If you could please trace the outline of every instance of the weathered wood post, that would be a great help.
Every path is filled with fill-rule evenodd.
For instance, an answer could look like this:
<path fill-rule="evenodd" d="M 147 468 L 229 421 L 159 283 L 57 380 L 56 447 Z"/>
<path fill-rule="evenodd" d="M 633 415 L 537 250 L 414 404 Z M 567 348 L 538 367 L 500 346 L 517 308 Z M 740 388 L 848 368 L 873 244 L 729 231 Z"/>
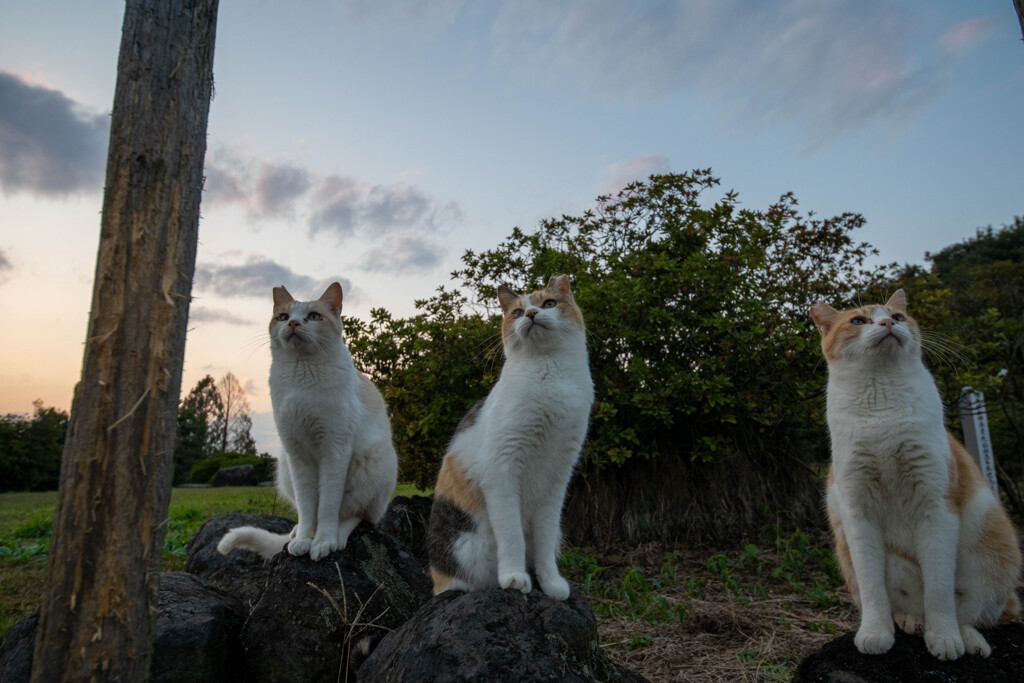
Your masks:
<path fill-rule="evenodd" d="M 148 678 L 162 550 L 173 468 L 176 405 L 180 391 L 186 327 L 196 252 L 208 115 L 213 83 L 212 72 L 218 0 L 127 0 L 113 107 L 99 247 L 81 379 L 75 389 L 62 465 L 44 595 L 34 653 L 32 681 L 143 681 Z"/>
<path fill-rule="evenodd" d="M 983 392 L 976 391 L 969 387 L 963 387 L 960 401 L 961 419 L 964 435 L 965 446 L 975 459 L 993 491 L 998 495 L 997 473 L 991 441 Z"/>

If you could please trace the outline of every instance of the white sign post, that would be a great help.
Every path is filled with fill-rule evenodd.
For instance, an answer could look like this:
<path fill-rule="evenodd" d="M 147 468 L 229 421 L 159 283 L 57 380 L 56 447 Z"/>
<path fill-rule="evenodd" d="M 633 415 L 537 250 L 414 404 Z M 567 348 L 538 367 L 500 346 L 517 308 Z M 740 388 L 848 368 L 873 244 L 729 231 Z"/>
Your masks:
<path fill-rule="evenodd" d="M 993 491 L 998 495 L 998 489 L 994 456 L 991 443 L 983 394 L 968 387 L 964 387 L 961 393 L 960 406 L 965 446 L 977 462 L 983 474 L 989 483 Z"/>

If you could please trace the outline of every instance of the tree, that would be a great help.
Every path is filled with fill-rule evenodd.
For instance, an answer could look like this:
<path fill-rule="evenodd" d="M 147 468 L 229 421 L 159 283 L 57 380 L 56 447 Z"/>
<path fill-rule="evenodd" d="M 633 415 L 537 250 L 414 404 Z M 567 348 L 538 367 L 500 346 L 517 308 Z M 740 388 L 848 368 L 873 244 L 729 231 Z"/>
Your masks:
<path fill-rule="evenodd" d="M 587 324 L 596 396 L 583 462 L 567 503 L 565 530 L 575 542 L 712 539 L 757 532 L 762 524 L 778 522 L 805 525 L 820 524 L 819 476 L 828 453 L 823 411 L 819 340 L 805 311 L 819 298 L 838 299 L 856 289 L 869 274 L 862 265 L 873 249 L 850 238 L 864 218 L 852 213 L 823 220 L 799 215 L 795 198 L 787 194 L 765 210 L 741 209 L 734 191 L 711 203 L 702 196 L 719 183 L 708 169 L 685 174 L 659 175 L 598 200 L 595 210 L 545 221 L 531 234 L 517 228 L 493 250 L 465 253 L 462 267 L 453 274 L 467 296 L 444 291 L 417 305 L 424 313 L 403 322 L 376 311 L 371 325 L 347 327 L 354 356 L 385 386 L 406 471 L 434 472 L 459 415 L 494 383 L 500 354 L 488 355 L 488 348 L 499 343 L 494 292 L 500 283 L 524 292 L 543 285 L 552 274 L 568 273 Z M 419 345 L 430 346 L 433 355 L 420 352 Z"/>
<path fill-rule="evenodd" d="M 127 0 L 111 124 L 99 247 L 81 380 L 76 386 L 63 456 L 44 595 L 35 642 L 32 677 L 34 682 L 104 680 L 141 681 L 148 677 L 171 480 L 176 408 L 180 390 L 186 327 L 194 270 L 212 77 L 217 0 Z"/>
<path fill-rule="evenodd" d="M 210 374 L 201 378 L 180 405 L 177 418 L 177 439 L 175 447 L 175 463 L 174 484 L 184 483 L 193 467 L 200 461 L 221 453 L 232 452 L 256 456 L 256 444 L 251 434 L 252 422 L 249 412 L 250 408 L 240 383 L 230 371 L 217 382 Z"/>
<path fill-rule="evenodd" d="M 217 384 L 217 392 L 219 396 L 219 410 L 211 429 L 220 452 L 234 451 L 255 453 L 255 446 L 249 431 L 251 427 L 250 408 L 240 381 L 233 373 L 227 372 Z"/>
<path fill-rule="evenodd" d="M 52 407 L 45 407 L 40 400 L 33 402 L 34 412 L 32 416 L 10 414 L 0 417 L 0 491 L 43 491 L 56 489 L 59 480 L 60 460 L 66 434 L 68 419 L 68 413 Z"/>
<path fill-rule="evenodd" d="M 214 454 L 217 444 L 211 426 L 221 412 L 221 399 L 214 379 L 209 375 L 205 375 L 182 401 L 178 411 L 174 463 L 174 485 L 184 483 L 190 470 L 197 462 Z"/>

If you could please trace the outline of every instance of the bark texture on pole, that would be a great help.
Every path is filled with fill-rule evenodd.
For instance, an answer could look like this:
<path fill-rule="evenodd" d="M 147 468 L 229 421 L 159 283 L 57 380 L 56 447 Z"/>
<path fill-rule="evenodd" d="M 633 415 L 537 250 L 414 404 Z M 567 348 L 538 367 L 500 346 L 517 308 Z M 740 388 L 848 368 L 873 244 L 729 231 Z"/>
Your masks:
<path fill-rule="evenodd" d="M 127 0 L 111 126 L 99 248 L 81 379 L 75 390 L 61 470 L 60 487 L 35 650 L 33 682 L 105 680 L 142 681 L 148 678 L 163 541 L 172 477 L 176 406 L 180 391 L 186 327 L 195 262 L 208 114 L 212 92 L 217 0 Z"/>
<path fill-rule="evenodd" d="M 1022 37 L 1024 37 L 1024 0 L 1014 0 L 1014 5 L 1018 18 L 1021 28 L 1022 33 Z"/>

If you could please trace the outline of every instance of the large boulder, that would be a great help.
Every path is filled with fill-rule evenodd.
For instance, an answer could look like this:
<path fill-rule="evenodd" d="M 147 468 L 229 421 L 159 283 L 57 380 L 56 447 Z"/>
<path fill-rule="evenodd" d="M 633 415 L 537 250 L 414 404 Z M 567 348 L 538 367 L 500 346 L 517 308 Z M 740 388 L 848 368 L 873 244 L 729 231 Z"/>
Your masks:
<path fill-rule="evenodd" d="M 39 608 L 8 629 L 0 646 L 0 681 L 7 683 L 26 683 L 30 682 L 35 637 L 39 616 Z"/>
<path fill-rule="evenodd" d="M 226 555 L 219 553 L 216 548 L 218 542 L 230 529 L 243 526 L 253 526 L 277 533 L 288 533 L 296 523 L 292 520 L 278 516 L 234 513 L 208 520 L 191 539 L 186 549 L 187 555 L 184 571 L 200 576 L 210 583 L 236 596 L 248 607 L 254 604 L 262 592 L 269 572 L 266 560 L 255 552 L 236 548 Z"/>
<path fill-rule="evenodd" d="M 157 618 L 150 681 L 164 683 L 190 683 L 194 681 L 216 681 L 220 682 L 243 681 L 245 668 L 238 645 L 238 635 L 244 622 L 246 611 L 238 598 L 206 583 L 198 577 L 184 572 L 166 572 L 161 574 L 158 602 L 159 613 Z"/>
<path fill-rule="evenodd" d="M 922 638 L 908 635 L 897 629 L 895 644 L 889 652 L 881 655 L 863 655 L 855 648 L 853 631 L 833 641 L 799 663 L 793 683 L 931 683 L 937 681 L 955 681 L 959 683 L 1014 683 L 1024 680 L 1024 624 L 1016 622 L 981 631 L 992 648 L 992 655 L 987 658 L 975 655 L 965 655 L 954 661 L 944 662 L 937 659 L 928 652 Z"/>
<path fill-rule="evenodd" d="M 612 662 L 600 650 L 595 618 L 586 601 L 574 590 L 565 603 L 548 597 L 536 590 L 526 595 L 510 590 L 491 589 L 471 592 L 448 591 L 434 598 L 401 627 L 385 637 L 359 670 L 359 681 L 412 683 L 470 681 L 644 681 L 642 677 Z"/>
<path fill-rule="evenodd" d="M 307 556 L 294 557 L 284 551 L 270 560 L 265 588 L 251 610 L 240 635 L 240 641 L 253 681 L 304 681 L 353 680 L 362 661 L 384 634 L 406 622 L 431 596 L 430 584 L 416 560 L 406 548 L 389 535 L 364 522 L 354 530 L 344 551 L 335 552 L 315 563 Z"/>
<path fill-rule="evenodd" d="M 228 683 L 245 680 L 245 668 L 238 645 L 238 635 L 244 620 L 243 607 L 237 599 L 191 575 L 179 572 L 161 573 L 157 615 L 150 679 L 154 683 L 190 683 L 194 681 L 215 681 Z M 29 683 L 38 618 L 38 610 L 8 630 L 0 649 L 0 681 L 7 683 Z"/>
<path fill-rule="evenodd" d="M 409 548 L 425 570 L 428 565 L 428 556 L 426 539 L 428 523 L 433 499 L 429 496 L 396 496 L 390 503 L 385 514 L 378 523 L 379 528 L 397 539 Z"/>
<path fill-rule="evenodd" d="M 253 464 L 245 464 L 223 468 L 217 471 L 211 483 L 215 487 L 256 486 L 259 482 L 256 481 Z"/>

